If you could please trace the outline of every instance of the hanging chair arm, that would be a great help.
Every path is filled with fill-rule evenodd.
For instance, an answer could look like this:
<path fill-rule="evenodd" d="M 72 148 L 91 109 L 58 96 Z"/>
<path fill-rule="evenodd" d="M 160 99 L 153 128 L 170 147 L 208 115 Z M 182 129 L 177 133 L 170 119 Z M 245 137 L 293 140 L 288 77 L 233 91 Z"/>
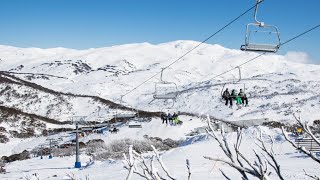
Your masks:
<path fill-rule="evenodd" d="M 227 83 L 224 83 L 221 91 L 221 96 L 223 96 L 224 90 L 225 87 Z"/>
<path fill-rule="evenodd" d="M 239 75 L 239 79 L 238 82 L 242 81 L 240 80 L 242 79 L 240 66 L 235 67 L 238 68 Z"/>
<path fill-rule="evenodd" d="M 160 82 L 164 82 L 163 79 L 163 72 L 165 68 L 162 68 L 160 76 Z"/>
<path fill-rule="evenodd" d="M 259 4 L 263 1 L 261 0 L 257 0 L 255 8 L 254 17 L 255 24 L 256 24 L 263 27 L 264 26 L 264 22 L 259 22 L 261 21 L 257 20 L 257 16 L 258 8 Z"/>

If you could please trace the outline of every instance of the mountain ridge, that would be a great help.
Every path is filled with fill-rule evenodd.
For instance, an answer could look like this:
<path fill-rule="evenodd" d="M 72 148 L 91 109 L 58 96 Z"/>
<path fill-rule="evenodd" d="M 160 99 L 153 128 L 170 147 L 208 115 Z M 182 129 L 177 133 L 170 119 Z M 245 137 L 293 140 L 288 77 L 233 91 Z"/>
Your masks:
<path fill-rule="evenodd" d="M 251 96 L 253 107 L 239 111 L 225 109 L 221 100 L 221 90 L 223 85 L 238 89 L 240 85 L 233 85 L 238 79 L 238 69 L 234 70 L 218 78 L 211 79 L 216 75 L 234 67 L 258 55 L 257 53 L 245 52 L 238 50 L 225 48 L 219 45 L 204 44 L 163 72 L 163 80 L 177 83 L 179 95 L 174 107 L 178 111 L 196 114 L 209 114 L 218 118 L 230 120 L 242 118 L 265 117 L 269 115 L 277 120 L 286 120 L 288 115 L 273 116 L 281 111 L 295 112 L 299 107 L 291 107 L 295 102 L 299 102 L 313 97 L 317 99 L 316 91 L 319 90 L 317 77 L 320 76 L 320 66 L 293 62 L 285 56 L 273 54 L 264 55 L 258 59 L 241 67 L 242 82 L 246 85 L 246 93 Z M 115 102 L 119 102 L 121 96 L 134 88 L 146 79 L 160 72 L 162 67 L 165 67 L 192 48 L 201 42 L 180 40 L 156 45 L 148 43 L 139 43 L 81 50 L 58 49 L 55 53 L 53 49 L 43 50 L 21 49 L 17 52 L 2 51 L 0 46 L 1 70 L 6 71 L 20 78 L 34 83 L 46 88 L 61 92 L 89 96 L 95 96 Z M 172 104 L 170 102 L 156 101 L 150 104 L 154 91 L 154 84 L 159 82 L 160 76 L 156 76 L 131 93 L 122 100 L 136 109 L 140 109 L 145 111 L 158 112 Z M 313 112 L 312 119 L 318 117 L 319 113 Z M 95 110 L 86 108 L 88 114 Z M 318 103 L 312 102 L 313 107 L 318 107 Z M 307 105 L 300 108 L 307 110 Z M 271 111 L 264 107 L 272 107 Z M 208 101 L 209 96 L 212 100 Z"/>

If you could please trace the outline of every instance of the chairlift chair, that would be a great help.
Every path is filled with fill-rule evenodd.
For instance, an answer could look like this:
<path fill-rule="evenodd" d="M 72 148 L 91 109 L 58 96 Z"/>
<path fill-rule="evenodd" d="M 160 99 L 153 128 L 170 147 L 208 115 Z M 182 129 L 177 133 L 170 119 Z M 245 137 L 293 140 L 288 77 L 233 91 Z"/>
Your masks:
<path fill-rule="evenodd" d="M 153 98 L 156 99 L 166 99 L 164 100 L 171 99 L 176 99 L 177 95 L 177 87 L 176 83 L 172 82 L 168 82 L 162 81 L 160 82 L 155 84 L 155 92 Z M 164 87 L 168 90 L 170 88 L 171 88 L 175 91 L 167 93 L 162 93 L 161 87 L 162 88 Z"/>
<path fill-rule="evenodd" d="M 234 85 L 239 85 L 241 86 L 241 90 L 242 88 L 244 93 L 245 93 L 246 87 L 245 83 L 241 83 L 242 76 L 241 74 L 241 70 L 239 66 L 235 67 L 238 69 L 239 77 L 240 78 L 236 81 L 233 81 L 225 83 L 223 85 L 221 92 L 221 96 L 223 99 L 223 93 L 225 90 L 225 86 L 227 85 L 231 85 L 236 86 Z"/>
<path fill-rule="evenodd" d="M 137 121 L 130 121 L 128 125 L 129 128 L 142 128 L 141 122 Z"/>
<path fill-rule="evenodd" d="M 119 110 L 119 106 L 116 111 L 116 115 L 115 113 L 114 118 L 120 118 L 118 119 L 125 118 L 133 118 L 136 116 L 136 112 L 135 114 L 134 111 L 132 107 L 131 106 L 132 111 L 130 112 L 119 113 L 118 110 Z M 123 96 L 121 96 L 120 102 L 120 106 L 124 106 L 123 103 L 123 99 L 122 101 Z"/>
<path fill-rule="evenodd" d="M 257 1 L 254 14 L 254 23 L 250 23 L 246 25 L 245 41 L 245 45 L 241 45 L 240 49 L 244 51 L 266 52 L 270 52 L 275 53 L 279 50 L 281 44 L 280 39 L 280 34 L 277 27 L 273 25 L 268 25 L 263 22 L 258 21 L 256 15 L 257 17 L 258 6 L 261 1 L 262 0 L 257 0 Z M 252 33 L 260 33 L 258 34 L 265 33 L 274 36 L 276 43 L 269 43 L 263 42 L 265 43 L 260 43 L 252 42 Z M 251 28 L 256 28 L 260 30 L 251 30 Z"/>
<path fill-rule="evenodd" d="M 160 82 L 159 82 L 155 84 L 155 91 L 153 97 L 155 99 L 163 99 L 165 100 L 170 99 L 175 100 L 178 94 L 177 84 L 173 82 L 164 81 L 162 78 L 163 77 L 163 73 L 164 69 L 162 69 L 160 77 Z M 165 88 L 165 90 L 173 90 L 170 92 L 163 92 L 163 89 L 161 88 Z"/>
<path fill-rule="evenodd" d="M 241 89 L 243 89 L 244 94 L 245 93 L 245 89 L 246 89 L 245 83 L 231 82 L 230 83 L 226 83 L 224 84 L 222 89 L 221 92 L 221 96 L 223 99 L 223 93 L 225 90 L 225 86 L 228 85 L 234 85 L 232 86 L 237 85 L 241 86 Z M 234 87 L 233 89 L 235 89 Z"/>
<path fill-rule="evenodd" d="M 138 115 L 132 119 L 134 120 L 129 121 L 128 126 L 130 128 L 142 128 L 142 124 L 141 122 L 142 118 L 139 117 L 139 112 L 135 113 Z"/>
<path fill-rule="evenodd" d="M 135 116 L 135 114 L 131 113 L 126 113 L 120 114 L 118 113 L 113 117 L 121 119 L 122 118 L 134 118 Z"/>

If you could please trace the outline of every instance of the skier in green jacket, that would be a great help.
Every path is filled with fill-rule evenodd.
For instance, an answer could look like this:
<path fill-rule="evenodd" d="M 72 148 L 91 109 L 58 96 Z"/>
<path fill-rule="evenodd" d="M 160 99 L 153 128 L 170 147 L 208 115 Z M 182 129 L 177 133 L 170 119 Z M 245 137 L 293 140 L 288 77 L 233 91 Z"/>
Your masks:
<path fill-rule="evenodd" d="M 236 100 L 236 103 L 238 106 L 242 104 L 242 101 L 240 95 L 239 97 L 235 89 L 233 89 L 231 95 L 232 98 Z"/>

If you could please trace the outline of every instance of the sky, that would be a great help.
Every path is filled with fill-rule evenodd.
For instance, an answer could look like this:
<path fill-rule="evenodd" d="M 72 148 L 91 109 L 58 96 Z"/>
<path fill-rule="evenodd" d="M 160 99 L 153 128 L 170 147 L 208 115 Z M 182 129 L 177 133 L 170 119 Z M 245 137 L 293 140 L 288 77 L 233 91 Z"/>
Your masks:
<path fill-rule="evenodd" d="M 255 4 L 255 0 L 231 0 L 227 1 L 209 0 L 111 0 L 0 0 L 0 24 L 0 44 L 21 47 L 36 47 L 43 48 L 62 47 L 78 49 L 84 49 L 132 43 L 148 42 L 154 44 L 178 40 L 189 40 L 202 41 L 230 21 Z M 280 32 L 282 42 L 312 27 L 320 24 L 320 0 L 265 0 L 259 7 L 258 17 L 260 21 L 277 26 Z M 289 57 L 294 55 L 297 62 L 313 63 L 320 64 L 320 27 L 314 31 L 282 47 L 278 53 Z M 207 43 L 221 45 L 228 48 L 238 49 L 244 42 L 245 28 L 246 24 L 253 22 L 253 11 L 251 11 L 219 34 L 211 39 Z"/>

